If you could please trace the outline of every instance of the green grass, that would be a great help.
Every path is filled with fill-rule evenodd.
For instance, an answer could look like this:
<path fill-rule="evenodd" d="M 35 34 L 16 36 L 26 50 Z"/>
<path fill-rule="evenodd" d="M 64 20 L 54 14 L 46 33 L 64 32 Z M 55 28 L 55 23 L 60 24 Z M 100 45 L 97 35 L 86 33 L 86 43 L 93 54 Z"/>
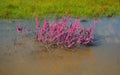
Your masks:
<path fill-rule="evenodd" d="M 120 15 L 120 1 L 118 0 L 0 0 L 0 18 L 29 18 L 37 16 L 35 15 L 42 16 L 46 16 L 53 15 L 62 16 L 66 15 L 68 16 L 70 15 L 76 17 L 98 17 L 110 15 Z"/>

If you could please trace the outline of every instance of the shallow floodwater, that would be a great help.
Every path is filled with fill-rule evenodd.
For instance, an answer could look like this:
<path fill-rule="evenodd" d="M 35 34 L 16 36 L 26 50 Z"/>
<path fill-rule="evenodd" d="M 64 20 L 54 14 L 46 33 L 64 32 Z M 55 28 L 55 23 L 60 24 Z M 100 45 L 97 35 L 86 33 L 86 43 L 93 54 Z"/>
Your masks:
<path fill-rule="evenodd" d="M 120 18 L 115 17 L 113 18 L 104 18 L 98 19 L 99 21 L 97 25 L 96 34 L 96 42 L 92 45 L 88 47 L 84 47 L 69 49 L 49 48 L 49 50 L 41 46 L 35 39 L 35 37 L 30 37 L 33 35 L 29 35 L 29 32 L 27 36 L 22 35 L 22 37 L 16 30 L 16 24 L 17 26 L 19 22 L 20 23 L 28 25 L 28 27 L 33 27 L 33 29 L 35 28 L 34 26 L 35 22 L 30 20 L 0 20 L 0 75 L 120 75 Z M 82 24 L 86 26 L 86 25 L 91 24 L 93 20 L 88 19 L 86 22 L 82 22 Z"/>

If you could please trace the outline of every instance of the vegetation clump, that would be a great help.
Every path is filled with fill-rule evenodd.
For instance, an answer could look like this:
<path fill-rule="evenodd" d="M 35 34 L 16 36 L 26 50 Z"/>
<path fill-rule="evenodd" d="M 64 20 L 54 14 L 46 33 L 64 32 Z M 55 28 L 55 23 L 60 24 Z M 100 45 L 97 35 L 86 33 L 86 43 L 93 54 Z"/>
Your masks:
<path fill-rule="evenodd" d="M 60 21 L 56 22 L 53 23 L 48 21 L 44 20 L 44 24 L 41 26 L 39 25 L 39 21 L 37 17 L 36 20 L 36 32 L 37 40 L 41 43 L 45 45 L 52 45 L 50 46 L 54 45 L 60 47 L 70 48 L 78 45 L 86 45 L 90 43 L 91 43 L 94 38 L 94 31 L 96 27 L 97 21 L 96 22 L 95 20 L 93 25 L 89 25 L 89 27 L 86 27 L 88 28 L 82 26 L 80 22 L 80 19 L 76 19 L 72 22 L 70 21 L 71 19 L 71 17 L 67 17 L 69 18 L 62 18 Z M 18 32 L 21 32 L 21 34 L 23 29 L 25 30 L 26 28 L 22 26 L 18 26 L 17 28 Z"/>

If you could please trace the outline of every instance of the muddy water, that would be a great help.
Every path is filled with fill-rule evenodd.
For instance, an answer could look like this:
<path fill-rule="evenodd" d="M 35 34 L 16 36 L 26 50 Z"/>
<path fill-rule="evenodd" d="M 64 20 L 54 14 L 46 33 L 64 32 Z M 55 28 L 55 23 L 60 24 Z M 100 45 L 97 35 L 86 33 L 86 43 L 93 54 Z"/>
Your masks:
<path fill-rule="evenodd" d="M 20 35 L 16 30 L 16 25 L 17 25 L 19 21 L 24 24 L 25 23 L 34 29 L 34 26 L 32 25 L 36 24 L 32 21 L 12 20 L 0 20 L 0 75 L 120 75 L 120 28 L 120 18 L 114 17 L 116 18 L 102 18 L 97 20 L 99 20 L 99 24 L 97 25 L 96 36 L 95 36 L 97 39 L 93 46 L 88 47 L 84 47 L 76 48 L 70 50 L 66 49 L 53 48 L 49 48 L 49 52 L 45 47 L 41 47 L 41 46 L 31 35 L 21 36 Z M 83 25 L 86 25 L 91 23 L 93 21 L 88 19 L 87 22 L 82 22 Z"/>

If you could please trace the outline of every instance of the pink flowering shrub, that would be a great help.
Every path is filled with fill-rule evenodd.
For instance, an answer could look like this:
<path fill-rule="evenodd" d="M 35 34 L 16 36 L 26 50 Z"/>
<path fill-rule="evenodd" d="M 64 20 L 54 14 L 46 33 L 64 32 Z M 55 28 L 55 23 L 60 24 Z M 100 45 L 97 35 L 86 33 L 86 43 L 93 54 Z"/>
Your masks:
<path fill-rule="evenodd" d="M 49 22 L 45 20 L 44 19 L 44 23 L 42 27 L 39 24 L 38 18 L 36 18 L 36 28 L 37 40 L 41 43 L 45 45 L 49 45 L 47 44 L 54 45 L 60 47 L 70 48 L 78 45 L 86 45 L 90 43 L 91 43 L 91 42 L 94 38 L 94 31 L 96 27 L 97 21 L 94 21 L 94 25 L 90 25 L 90 26 L 86 28 L 81 25 L 80 23 L 80 19 L 76 19 L 72 22 L 70 22 L 71 18 L 69 17 L 67 18 L 63 18 L 61 21 L 53 23 Z M 17 28 L 18 32 L 22 31 L 22 27 L 18 26 Z"/>
<path fill-rule="evenodd" d="M 17 31 L 20 32 L 22 31 L 23 27 L 19 25 L 18 27 L 17 25 Z"/>

